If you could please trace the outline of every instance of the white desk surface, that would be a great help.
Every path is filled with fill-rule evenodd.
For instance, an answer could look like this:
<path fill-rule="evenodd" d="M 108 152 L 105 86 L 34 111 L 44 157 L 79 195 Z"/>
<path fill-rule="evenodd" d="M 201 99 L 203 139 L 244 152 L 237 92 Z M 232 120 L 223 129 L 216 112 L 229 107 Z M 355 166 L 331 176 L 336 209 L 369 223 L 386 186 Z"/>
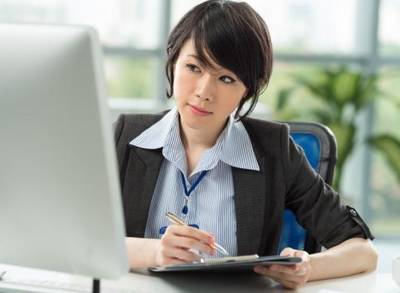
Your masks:
<path fill-rule="evenodd" d="M 165 293 L 178 292 L 266 292 L 335 293 L 344 292 L 367 293 L 400 293 L 400 289 L 393 280 L 390 273 L 375 273 L 361 274 L 343 278 L 312 282 L 297 291 L 283 289 L 280 285 L 254 273 L 245 274 L 205 273 L 178 273 L 160 274 L 150 273 L 145 270 L 137 270 L 116 281 L 101 280 L 101 292 L 115 293 L 142 292 L 160 292 Z M 0 284 L 0 292 L 43 292 L 47 293 L 54 292 L 62 293 L 81 292 L 91 292 L 91 279 L 83 277 L 66 274 L 30 269 L 0 264 L 0 272 L 6 270 L 7 272 Z M 60 283 L 71 289 L 61 289 Z M 30 283 L 29 287 L 20 283 Z M 77 291 L 71 291 L 72 287 Z"/>

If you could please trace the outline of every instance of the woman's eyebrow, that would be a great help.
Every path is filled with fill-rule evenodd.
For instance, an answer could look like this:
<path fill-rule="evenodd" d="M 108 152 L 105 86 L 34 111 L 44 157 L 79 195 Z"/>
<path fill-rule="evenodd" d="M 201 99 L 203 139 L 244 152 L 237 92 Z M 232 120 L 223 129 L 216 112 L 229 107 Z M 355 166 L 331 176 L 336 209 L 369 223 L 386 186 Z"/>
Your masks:
<path fill-rule="evenodd" d="M 204 60 L 201 60 L 199 56 L 194 54 L 188 54 L 185 56 L 190 57 L 191 57 L 197 60 L 197 62 L 199 62 L 202 66 L 209 67 L 211 67 L 206 65 L 208 64 L 204 64 L 206 63 L 202 61 Z M 214 65 L 213 64 L 209 64 L 212 65 L 211 68 L 215 69 Z"/>
<path fill-rule="evenodd" d="M 203 64 L 204 63 L 200 58 L 198 55 L 192 54 L 188 54 L 187 57 L 191 57 L 195 59 L 199 62 Z"/>
<path fill-rule="evenodd" d="M 236 75 L 232 72 L 231 71 L 220 66 L 215 64 L 210 64 L 212 65 L 211 68 L 212 68 L 214 72 L 218 74 L 223 72 L 226 71 L 235 76 L 236 78 Z M 191 57 L 195 59 L 204 66 L 205 65 L 203 61 L 201 60 L 200 59 L 198 55 L 192 54 L 187 54 L 187 57 Z"/>

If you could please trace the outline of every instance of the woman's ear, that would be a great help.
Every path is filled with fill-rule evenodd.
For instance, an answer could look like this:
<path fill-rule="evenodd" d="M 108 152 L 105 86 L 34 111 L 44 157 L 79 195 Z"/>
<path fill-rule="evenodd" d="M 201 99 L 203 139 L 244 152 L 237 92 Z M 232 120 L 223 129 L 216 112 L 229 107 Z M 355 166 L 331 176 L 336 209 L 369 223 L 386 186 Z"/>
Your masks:
<path fill-rule="evenodd" d="M 243 95 L 243 99 L 247 98 L 247 96 L 249 92 L 249 91 L 248 87 L 245 87 L 245 91 Z"/>
<path fill-rule="evenodd" d="M 247 87 L 243 95 L 242 100 L 246 99 L 249 91 L 248 91 Z"/>

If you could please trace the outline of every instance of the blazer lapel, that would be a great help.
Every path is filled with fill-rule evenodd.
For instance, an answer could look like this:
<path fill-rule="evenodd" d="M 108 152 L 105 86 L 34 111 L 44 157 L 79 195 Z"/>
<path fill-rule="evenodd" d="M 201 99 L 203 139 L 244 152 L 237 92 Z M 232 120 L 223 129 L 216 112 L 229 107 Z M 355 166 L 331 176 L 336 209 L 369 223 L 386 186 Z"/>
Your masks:
<path fill-rule="evenodd" d="M 236 168 L 232 168 L 235 194 L 234 198 L 237 226 L 237 237 L 238 255 L 254 254 L 259 253 L 265 216 L 266 194 L 264 162 L 264 158 L 259 158 L 258 161 L 260 167 L 260 171 L 255 171 Z"/>
<path fill-rule="evenodd" d="M 128 163 L 128 169 L 126 174 L 130 174 L 131 178 L 125 178 L 126 185 L 124 189 L 125 193 L 123 197 L 124 201 L 125 217 L 127 236 L 142 237 L 144 236 L 145 229 L 149 210 L 152 198 L 159 173 L 160 168 L 163 157 L 160 149 L 152 150 L 139 148 L 131 146 L 129 160 L 132 162 Z M 141 184 L 136 183 L 135 178 L 141 178 Z M 142 164 L 139 163 L 140 160 Z"/>

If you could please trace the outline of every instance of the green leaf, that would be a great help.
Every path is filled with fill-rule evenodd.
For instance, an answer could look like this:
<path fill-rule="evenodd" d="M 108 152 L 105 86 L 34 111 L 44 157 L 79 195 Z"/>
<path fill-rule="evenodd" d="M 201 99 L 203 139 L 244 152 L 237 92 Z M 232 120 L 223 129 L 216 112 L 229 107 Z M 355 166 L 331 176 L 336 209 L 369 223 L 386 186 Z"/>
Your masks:
<path fill-rule="evenodd" d="M 296 80 L 299 85 L 304 87 L 305 88 L 317 97 L 326 97 L 327 93 L 325 88 L 324 85 L 317 82 L 316 81 L 307 79 L 302 76 L 296 76 Z"/>
<path fill-rule="evenodd" d="M 375 75 L 371 75 L 367 76 L 361 76 L 360 82 L 358 86 L 358 93 L 354 101 L 357 110 L 363 108 L 369 104 L 372 100 L 373 99 L 378 97 L 379 93 L 377 87 L 377 76 Z"/>
<path fill-rule="evenodd" d="M 386 134 L 380 134 L 382 135 L 373 136 L 368 139 L 368 143 L 376 149 L 382 153 L 386 160 L 386 161 L 391 168 L 395 175 L 398 181 L 400 182 L 400 140 L 393 136 Z"/>
<path fill-rule="evenodd" d="M 327 125 L 332 131 L 335 135 L 337 141 L 338 153 L 338 161 L 342 161 L 344 162 L 350 154 L 353 149 L 355 138 L 355 136 L 356 128 L 354 124 L 348 124 L 339 122 L 335 122 Z"/>
<path fill-rule="evenodd" d="M 341 71 L 336 74 L 332 83 L 333 93 L 341 109 L 347 103 L 353 103 L 356 97 L 357 93 L 357 89 L 361 78 L 360 74 L 355 73 L 347 71 Z"/>
<path fill-rule="evenodd" d="M 277 101 L 277 109 L 278 111 L 282 111 L 286 106 L 291 95 L 295 88 L 291 87 L 293 88 L 285 88 L 280 90 L 278 94 Z"/>
<path fill-rule="evenodd" d="M 315 118 L 316 120 L 317 121 L 325 125 L 328 125 L 332 123 L 335 119 L 334 114 L 333 112 L 326 108 L 322 109 L 311 109 L 309 110 L 310 116 Z"/>

